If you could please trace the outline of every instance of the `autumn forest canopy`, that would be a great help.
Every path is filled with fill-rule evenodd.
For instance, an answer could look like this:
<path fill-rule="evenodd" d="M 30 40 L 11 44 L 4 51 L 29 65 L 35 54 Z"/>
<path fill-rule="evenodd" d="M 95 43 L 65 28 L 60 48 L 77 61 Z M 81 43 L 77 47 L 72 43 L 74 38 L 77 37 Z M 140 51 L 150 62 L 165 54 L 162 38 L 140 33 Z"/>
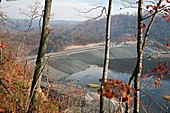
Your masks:
<path fill-rule="evenodd" d="M 105 32 L 106 25 L 105 27 L 106 20 L 104 17 L 103 19 L 95 20 L 88 20 L 84 22 L 78 21 L 58 21 L 52 20 L 51 23 L 51 28 L 49 42 L 47 50 L 47 53 L 60 51 L 64 50 L 67 46 L 76 45 L 86 45 L 92 43 L 97 43 L 104 42 Z M 117 15 L 113 15 L 112 17 L 111 30 L 111 41 L 113 42 L 117 42 L 119 43 L 125 41 L 136 41 L 136 36 L 137 16 L 133 15 L 126 15 L 121 14 Z M 168 43 L 170 35 L 168 29 L 170 29 L 169 23 L 165 22 L 168 21 L 160 16 L 159 15 L 156 19 L 149 35 L 149 40 L 155 40 L 160 42 L 165 45 Z M 26 54 L 36 54 L 38 50 L 39 36 L 40 33 L 38 24 L 39 20 L 34 20 L 33 23 L 31 30 L 30 30 L 26 39 L 24 42 L 29 48 L 30 49 L 28 53 Z M 15 30 L 15 26 L 11 26 L 13 27 L 9 29 L 12 31 L 12 38 L 8 41 L 10 41 L 15 44 L 16 43 L 21 39 L 24 34 L 22 31 Z M 11 19 L 15 22 L 15 21 L 21 23 L 18 29 L 22 29 L 27 28 L 24 26 L 25 20 L 15 20 Z M 146 25 L 148 24 L 147 19 L 145 23 Z"/>

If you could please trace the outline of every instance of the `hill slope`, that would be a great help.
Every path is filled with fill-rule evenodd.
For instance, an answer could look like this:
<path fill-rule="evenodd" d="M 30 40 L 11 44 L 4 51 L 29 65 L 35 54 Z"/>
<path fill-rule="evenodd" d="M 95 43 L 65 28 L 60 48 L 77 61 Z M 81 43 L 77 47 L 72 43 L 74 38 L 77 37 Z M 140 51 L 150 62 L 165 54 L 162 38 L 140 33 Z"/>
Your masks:
<path fill-rule="evenodd" d="M 99 20 L 90 20 L 83 22 L 70 22 L 62 21 L 58 22 L 52 21 L 51 24 L 52 28 L 51 29 L 48 48 L 47 47 L 47 52 L 54 52 L 61 51 L 67 47 L 67 46 L 74 45 L 85 45 L 91 43 L 95 43 L 104 42 L 105 40 L 105 28 L 106 20 L 107 19 L 103 18 Z M 134 41 L 136 40 L 135 35 L 137 32 L 137 17 L 133 15 L 124 15 L 118 14 L 120 15 L 114 15 L 112 16 L 111 29 L 111 41 L 118 42 L 123 42 L 132 40 Z M 170 28 L 170 23 L 167 23 L 166 20 L 161 17 L 157 17 L 153 27 L 150 32 L 149 39 L 153 39 L 164 45 L 165 45 L 170 42 L 170 32 L 168 31 Z M 29 32 L 29 34 L 24 43 L 28 46 L 31 55 L 32 54 L 36 54 L 39 42 L 40 36 L 40 32 L 39 28 L 35 28 Z M 19 41 L 22 36 L 25 33 L 21 32 L 19 33 L 14 33 L 14 39 L 12 39 L 13 43 L 15 41 Z M 144 22 L 147 26 L 148 21 L 144 21 Z"/>

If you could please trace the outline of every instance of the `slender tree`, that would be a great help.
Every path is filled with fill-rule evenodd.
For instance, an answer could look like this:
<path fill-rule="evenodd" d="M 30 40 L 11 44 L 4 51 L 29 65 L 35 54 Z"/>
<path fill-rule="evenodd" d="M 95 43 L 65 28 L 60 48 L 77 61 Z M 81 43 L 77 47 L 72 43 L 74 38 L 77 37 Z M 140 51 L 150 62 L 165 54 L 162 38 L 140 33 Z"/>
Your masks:
<path fill-rule="evenodd" d="M 38 96 L 38 92 L 37 92 L 40 88 L 41 77 L 43 69 L 44 69 L 45 63 L 44 64 L 45 59 L 46 49 L 47 47 L 48 37 L 50 29 L 50 18 L 51 10 L 52 0 L 45 0 L 45 6 L 43 18 L 43 22 L 41 38 L 39 48 L 38 55 L 37 57 L 35 70 L 33 79 L 30 93 L 30 102 L 31 102 L 29 106 L 29 112 L 35 111 L 36 107 L 37 98 Z"/>
<path fill-rule="evenodd" d="M 140 101 L 140 81 L 142 70 L 142 64 L 143 58 L 142 60 L 144 49 L 145 47 L 147 42 L 149 33 L 152 26 L 154 22 L 156 15 L 159 11 L 159 9 L 161 6 L 162 0 L 159 0 L 155 7 L 157 7 L 153 10 L 153 14 L 152 12 L 149 16 L 144 17 L 142 12 L 143 0 L 139 0 L 138 3 L 138 22 L 137 31 L 138 29 L 137 34 L 137 59 L 135 68 L 131 77 L 129 80 L 129 84 L 131 87 L 132 83 L 132 82 L 134 78 L 134 87 L 136 91 L 135 93 L 134 91 L 134 111 L 132 112 L 137 113 L 139 113 Z M 146 26 L 143 22 L 145 20 L 149 18 L 151 18 L 147 27 Z M 126 105 L 126 113 L 128 113 L 128 105 Z M 144 33 L 143 30 L 145 27 L 146 29 L 146 30 Z"/>
<path fill-rule="evenodd" d="M 140 92 L 140 78 L 142 70 L 142 58 L 143 54 L 142 45 L 142 36 L 143 38 L 142 31 L 142 6 L 143 0 L 139 0 L 138 7 L 138 24 L 137 31 L 138 29 L 137 42 L 137 61 L 135 69 L 133 74 L 135 78 L 134 79 L 134 87 L 137 93 L 134 93 L 134 113 L 139 113 L 139 106 L 140 94 L 139 90 Z"/>
<path fill-rule="evenodd" d="M 107 79 L 108 68 L 109 64 L 109 53 L 110 39 L 110 32 L 111 20 L 111 16 L 112 4 L 112 0 L 109 0 L 108 9 L 107 19 L 106 26 L 106 33 L 105 48 L 105 56 L 104 61 L 103 74 L 102 79 L 103 77 L 104 81 Z M 100 113 L 104 113 L 104 98 L 101 94 L 100 97 Z M 103 82 L 101 85 L 101 89 L 102 91 Z"/>

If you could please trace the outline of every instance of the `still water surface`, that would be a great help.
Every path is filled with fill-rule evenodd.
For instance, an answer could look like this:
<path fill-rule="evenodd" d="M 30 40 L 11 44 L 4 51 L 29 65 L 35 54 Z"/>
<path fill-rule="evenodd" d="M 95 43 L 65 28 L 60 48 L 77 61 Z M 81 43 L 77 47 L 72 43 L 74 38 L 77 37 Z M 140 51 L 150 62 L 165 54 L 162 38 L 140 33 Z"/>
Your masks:
<path fill-rule="evenodd" d="M 150 96 L 147 96 L 141 93 L 141 100 L 143 105 L 147 110 L 148 108 L 148 113 L 165 113 L 158 105 L 163 106 L 163 104 L 166 104 L 166 101 L 161 98 L 163 95 L 168 94 L 170 95 L 170 82 L 166 80 L 161 80 L 162 86 L 160 87 L 155 88 L 153 87 L 153 83 L 154 79 L 150 80 L 150 81 L 146 86 L 146 82 L 145 84 L 143 78 L 141 82 L 142 87 L 144 85 L 144 88 L 142 90 Z M 99 67 L 95 65 L 90 65 L 90 67 L 83 71 L 73 74 L 69 77 L 68 76 L 67 81 L 71 81 L 80 86 L 85 87 L 87 88 L 87 84 L 93 83 L 97 84 L 101 84 L 100 83 L 98 80 L 101 78 L 102 74 L 103 68 Z M 115 79 L 122 80 L 127 83 L 131 75 L 126 73 L 118 73 L 111 70 L 109 70 L 108 73 L 108 77 L 111 78 Z M 98 89 L 91 89 L 91 91 L 96 91 L 96 93 Z M 158 104 L 155 104 L 155 102 L 158 102 Z M 144 84 L 142 84 L 143 82 Z M 142 109 L 141 112 L 142 113 Z M 169 111 L 170 113 L 170 110 Z"/>

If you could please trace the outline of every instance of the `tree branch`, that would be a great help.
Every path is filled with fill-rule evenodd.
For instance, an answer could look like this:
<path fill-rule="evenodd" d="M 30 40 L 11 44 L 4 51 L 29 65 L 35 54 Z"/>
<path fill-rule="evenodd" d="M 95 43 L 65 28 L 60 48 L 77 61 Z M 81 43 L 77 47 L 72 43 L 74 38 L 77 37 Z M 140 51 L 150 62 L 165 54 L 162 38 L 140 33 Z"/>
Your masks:
<path fill-rule="evenodd" d="M 34 85 L 33 90 L 31 94 L 30 95 L 30 96 L 27 107 L 26 108 L 26 112 L 28 112 L 31 102 L 32 99 L 34 94 L 35 89 L 38 83 L 38 81 L 36 81 L 35 86 Z M 50 56 L 48 56 L 48 57 L 39 75 L 38 76 L 38 80 L 41 76 L 41 72 L 42 73 L 50 58 Z"/>
<path fill-rule="evenodd" d="M 162 1 L 163 0 L 159 0 L 159 1 L 156 8 L 155 12 L 154 12 L 152 17 L 150 21 L 148 26 L 144 35 L 144 40 L 142 46 L 142 51 L 146 45 L 147 40 L 148 38 L 149 32 L 154 22 L 156 15 L 158 12 L 158 7 L 161 5 Z"/>
<path fill-rule="evenodd" d="M 7 92 L 7 93 L 11 95 L 14 101 L 19 107 L 22 111 L 24 111 L 22 106 L 19 102 L 17 98 L 15 98 L 14 94 L 9 90 L 8 89 L 4 83 L 3 83 L 1 79 L 0 80 L 0 85 L 4 86 L 3 87 Z"/>
<path fill-rule="evenodd" d="M 82 13 L 86 14 L 92 12 L 94 10 L 98 9 L 102 9 L 100 15 L 94 18 L 95 19 L 96 19 L 100 18 L 103 14 L 104 12 L 107 16 L 107 12 L 105 7 L 101 6 L 97 6 L 93 8 L 91 8 L 91 9 L 86 11 L 82 11 L 78 10 L 75 8 L 74 9 L 79 12 Z"/>

